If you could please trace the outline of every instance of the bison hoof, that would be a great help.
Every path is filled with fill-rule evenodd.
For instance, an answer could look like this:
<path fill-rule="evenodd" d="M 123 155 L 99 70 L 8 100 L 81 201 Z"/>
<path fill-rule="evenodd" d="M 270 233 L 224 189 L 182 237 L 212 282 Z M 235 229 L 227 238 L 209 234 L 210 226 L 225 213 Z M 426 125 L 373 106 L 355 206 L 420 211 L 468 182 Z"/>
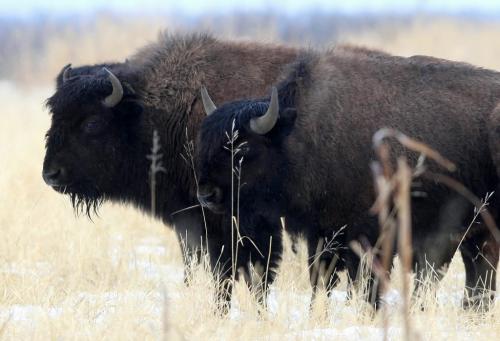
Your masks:
<path fill-rule="evenodd" d="M 494 303 L 495 295 L 493 294 L 486 294 L 484 295 L 479 295 L 472 297 L 464 297 L 462 301 L 462 305 L 463 309 L 468 310 L 472 310 L 480 312 L 488 312 L 492 307 Z"/>

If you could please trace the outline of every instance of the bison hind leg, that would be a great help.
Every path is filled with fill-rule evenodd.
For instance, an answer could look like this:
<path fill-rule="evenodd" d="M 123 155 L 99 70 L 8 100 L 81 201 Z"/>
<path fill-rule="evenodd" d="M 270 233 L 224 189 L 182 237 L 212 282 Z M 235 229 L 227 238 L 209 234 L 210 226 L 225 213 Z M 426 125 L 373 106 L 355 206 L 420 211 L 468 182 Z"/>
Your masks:
<path fill-rule="evenodd" d="M 371 269 L 371 263 L 368 259 L 361 261 L 357 255 L 350 251 L 346 255 L 345 259 L 348 275 L 349 285 L 348 298 L 351 299 L 355 293 L 359 296 L 359 295 L 376 310 L 380 309 L 381 295 L 379 281 Z"/>
<path fill-rule="evenodd" d="M 414 269 L 415 273 L 414 284 L 414 289 L 412 297 L 413 302 L 419 305 L 420 310 L 424 311 L 428 305 L 433 306 L 437 300 L 437 285 L 446 274 L 458 244 L 450 233 L 442 233 L 437 228 L 435 233 L 428 234 L 425 238 L 414 240 Z"/>
<path fill-rule="evenodd" d="M 494 301 L 496 286 L 496 274 L 499 258 L 499 246 L 496 242 L 491 234 L 486 229 L 479 234 L 466 239 L 462 244 L 460 248 L 466 271 L 466 283 L 464 297 L 462 304 L 464 309 L 472 309 L 480 311 L 488 311 Z"/>

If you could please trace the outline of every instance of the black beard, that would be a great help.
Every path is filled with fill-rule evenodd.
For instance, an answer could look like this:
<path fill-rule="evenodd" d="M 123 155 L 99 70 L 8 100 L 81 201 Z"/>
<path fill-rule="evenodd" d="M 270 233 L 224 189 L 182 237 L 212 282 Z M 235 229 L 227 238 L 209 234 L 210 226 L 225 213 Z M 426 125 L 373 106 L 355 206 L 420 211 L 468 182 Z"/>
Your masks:
<path fill-rule="evenodd" d="M 98 216 L 98 211 L 100 207 L 104 201 L 104 197 L 96 192 L 90 193 L 68 193 L 72 205 L 76 215 L 79 216 L 84 213 L 88 218 L 92 220 L 92 215 Z"/>

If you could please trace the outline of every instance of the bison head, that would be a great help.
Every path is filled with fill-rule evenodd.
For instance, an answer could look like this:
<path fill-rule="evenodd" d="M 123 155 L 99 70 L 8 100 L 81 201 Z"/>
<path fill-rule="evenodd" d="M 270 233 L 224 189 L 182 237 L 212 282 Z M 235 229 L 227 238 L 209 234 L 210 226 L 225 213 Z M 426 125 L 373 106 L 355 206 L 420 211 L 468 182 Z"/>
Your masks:
<path fill-rule="evenodd" d="M 203 87 L 202 96 L 205 109 L 208 115 L 204 121 L 198 135 L 196 159 L 196 165 L 198 176 L 198 199 L 202 205 L 218 213 L 227 212 L 238 203 L 243 207 L 249 208 L 252 204 L 252 199 L 258 197 L 260 201 L 276 201 L 280 199 L 281 192 L 280 185 L 280 177 L 286 170 L 286 154 L 282 148 L 284 139 L 290 132 L 295 120 L 295 109 L 289 105 L 288 101 L 281 99 L 282 90 L 279 95 L 275 87 L 270 98 L 259 100 L 241 100 L 225 104 L 217 109 Z"/>
<path fill-rule="evenodd" d="M 103 199 L 114 196 L 127 185 L 127 179 L 132 176 L 127 168 L 128 161 L 134 152 L 134 142 L 137 138 L 134 127 L 135 123 L 143 108 L 138 102 L 131 87 L 119 80 L 117 76 L 104 66 L 84 67 L 72 70 L 69 64 L 60 73 L 57 79 L 57 88 L 55 94 L 47 100 L 47 105 L 52 114 L 52 124 L 46 135 L 46 152 L 42 173 L 44 181 L 55 190 L 69 195 L 77 212 L 82 210 L 89 214 L 92 209 L 96 209 Z"/>

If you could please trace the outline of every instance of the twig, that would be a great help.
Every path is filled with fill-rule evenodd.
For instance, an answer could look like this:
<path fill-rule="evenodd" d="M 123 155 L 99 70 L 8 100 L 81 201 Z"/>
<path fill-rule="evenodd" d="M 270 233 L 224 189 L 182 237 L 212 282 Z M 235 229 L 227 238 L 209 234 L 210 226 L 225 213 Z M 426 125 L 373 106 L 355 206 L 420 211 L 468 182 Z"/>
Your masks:
<path fill-rule="evenodd" d="M 490 231 L 496 241 L 496 242 L 500 244 L 500 233 L 498 227 L 495 222 L 494 219 L 487 209 L 483 205 L 480 199 L 469 190 L 462 184 L 456 180 L 448 176 L 441 174 L 426 171 L 421 175 L 423 178 L 430 179 L 443 184 L 452 189 L 463 196 L 467 200 L 472 203 L 482 216 L 484 222 Z"/>

